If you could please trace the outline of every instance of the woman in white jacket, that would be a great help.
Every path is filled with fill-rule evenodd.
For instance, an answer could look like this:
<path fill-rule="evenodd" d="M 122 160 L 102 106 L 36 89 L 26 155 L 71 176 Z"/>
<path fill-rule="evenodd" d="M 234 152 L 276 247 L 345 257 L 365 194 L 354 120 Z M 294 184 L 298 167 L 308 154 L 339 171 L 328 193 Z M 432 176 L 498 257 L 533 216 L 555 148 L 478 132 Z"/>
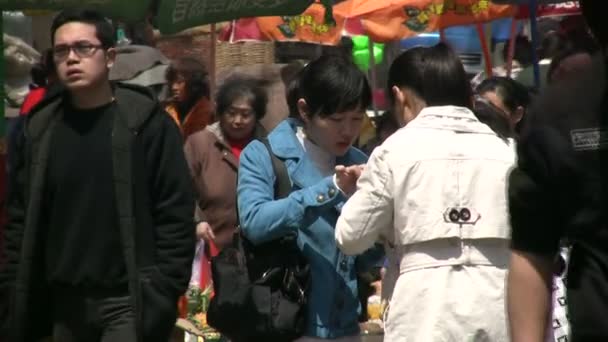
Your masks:
<path fill-rule="evenodd" d="M 393 241 L 397 254 L 397 261 L 389 272 L 399 273 L 390 305 L 385 330 L 385 341 L 414 342 L 455 341 L 508 341 L 504 286 L 509 257 L 509 227 L 506 203 L 506 178 L 515 160 L 515 152 L 511 141 L 498 136 L 471 112 L 472 93 L 463 67 L 457 56 L 444 43 L 434 47 L 411 49 L 399 56 L 390 68 L 389 89 L 397 118 L 404 127 L 374 151 L 357 184 L 357 190 L 343 208 L 335 231 L 337 243 L 345 254 L 361 253 L 379 240 Z"/>

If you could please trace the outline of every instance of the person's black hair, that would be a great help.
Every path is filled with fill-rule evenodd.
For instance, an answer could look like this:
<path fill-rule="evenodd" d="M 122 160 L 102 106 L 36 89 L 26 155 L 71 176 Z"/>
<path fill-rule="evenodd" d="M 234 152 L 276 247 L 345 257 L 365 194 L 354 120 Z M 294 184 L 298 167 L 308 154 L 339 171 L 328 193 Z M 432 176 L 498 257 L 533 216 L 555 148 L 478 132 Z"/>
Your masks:
<path fill-rule="evenodd" d="M 338 46 L 341 53 L 343 54 L 344 58 L 351 60 L 353 59 L 352 55 L 354 47 L 354 43 L 351 37 L 345 36 L 343 36 L 340 40 L 339 46 Z"/>
<path fill-rule="evenodd" d="M 313 61 L 303 68 L 289 85 L 287 92 L 287 101 L 291 117 L 300 117 L 297 103 L 300 98 L 305 100 L 309 110 L 308 115 L 312 117 L 318 115 L 322 117 L 327 117 L 335 114 L 359 109 L 364 110 L 368 108 L 372 102 L 371 89 L 366 76 L 352 61 L 336 55 L 325 55 Z"/>
<path fill-rule="evenodd" d="M 208 72 L 204 64 L 195 58 L 187 57 L 183 57 L 173 62 L 166 71 L 166 79 L 169 85 L 176 81 L 180 77 L 185 79 L 188 96 L 188 102 L 192 105 L 196 103 L 202 97 L 210 98 L 210 87 L 208 77 Z"/>
<path fill-rule="evenodd" d="M 37 63 L 32 67 L 30 71 L 30 75 L 32 80 L 32 83 L 36 85 L 41 87 L 46 86 L 47 82 L 47 77 L 48 75 L 45 66 L 41 63 Z"/>
<path fill-rule="evenodd" d="M 281 80 L 285 86 L 286 92 L 293 80 L 297 77 L 299 73 L 305 66 L 304 62 L 298 61 L 294 61 L 281 68 L 280 73 Z"/>
<path fill-rule="evenodd" d="M 608 26 L 605 21 L 605 14 L 608 9 L 608 2 L 600 0 L 581 0 L 580 4 L 582 8 L 583 15 L 585 18 L 589 27 L 600 44 L 604 48 L 608 46 Z"/>
<path fill-rule="evenodd" d="M 509 111 L 516 111 L 518 107 L 526 108 L 530 105 L 531 97 L 526 87 L 520 83 L 508 77 L 492 77 L 483 81 L 476 89 L 476 93 L 480 95 L 487 92 L 495 92 L 502 101 Z"/>
<path fill-rule="evenodd" d="M 104 49 L 112 48 L 116 46 L 116 35 L 113 26 L 107 18 L 97 11 L 88 9 L 68 9 L 61 12 L 55 17 L 51 27 L 51 40 L 53 47 L 55 44 L 55 32 L 62 26 L 69 23 L 75 22 L 87 24 L 95 26 L 96 30 L 96 35 Z"/>
<path fill-rule="evenodd" d="M 484 123 L 494 131 L 496 135 L 503 139 L 514 138 L 515 134 L 511 127 L 509 119 L 504 112 L 488 101 L 480 97 L 477 97 L 474 103 L 474 108 L 473 112 L 480 122 Z"/>
<path fill-rule="evenodd" d="M 493 77 L 483 81 L 476 89 L 477 94 L 482 95 L 487 92 L 495 92 L 509 111 L 514 112 L 521 106 L 524 110 L 524 118 L 527 108 L 530 106 L 532 99 L 530 92 L 524 85 L 508 77 Z M 518 134 L 521 130 L 524 121 L 523 117 L 514 129 Z"/>
<path fill-rule="evenodd" d="M 533 46 L 529 39 L 522 35 L 518 35 L 515 39 L 515 47 L 513 60 L 517 61 L 522 67 L 526 67 L 533 64 Z M 508 61 L 509 53 L 509 42 L 504 47 L 502 53 L 504 62 Z"/>
<path fill-rule="evenodd" d="M 551 59 L 559 53 L 563 48 L 565 44 L 564 38 L 559 32 L 555 31 L 551 31 L 546 34 L 541 43 L 540 52 L 540 59 Z"/>
<path fill-rule="evenodd" d="M 242 98 L 246 98 L 254 111 L 257 120 L 262 119 L 266 113 L 268 98 L 264 83 L 260 80 L 244 76 L 237 75 L 231 77 L 225 81 L 219 89 L 216 96 L 217 115 L 220 116 L 226 113 L 234 102 Z"/>
<path fill-rule="evenodd" d="M 399 127 L 399 125 L 392 111 L 388 110 L 381 115 L 375 118 L 374 122 L 375 124 L 377 136 L 378 135 L 384 130 L 387 129 L 393 129 L 393 127 L 396 131 Z"/>
<path fill-rule="evenodd" d="M 456 53 L 446 44 L 441 43 L 432 47 L 416 47 L 402 53 L 392 64 L 389 71 L 387 92 L 393 104 L 395 100 L 392 89 L 394 86 L 407 88 L 417 94 L 421 99 L 425 101 L 427 106 L 444 106 L 449 105 L 465 107 L 471 107 L 472 90 L 463 65 Z"/>
<path fill-rule="evenodd" d="M 56 67 L 54 61 L 53 50 L 50 48 L 45 51 L 43 56 L 42 59 L 42 63 L 44 66 L 47 73 L 47 77 L 56 75 Z"/>

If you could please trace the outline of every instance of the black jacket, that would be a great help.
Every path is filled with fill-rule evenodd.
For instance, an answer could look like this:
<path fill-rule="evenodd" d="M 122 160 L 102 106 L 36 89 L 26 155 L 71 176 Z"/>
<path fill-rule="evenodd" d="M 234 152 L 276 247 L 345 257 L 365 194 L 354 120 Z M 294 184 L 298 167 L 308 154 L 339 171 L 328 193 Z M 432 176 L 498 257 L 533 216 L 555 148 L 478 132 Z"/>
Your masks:
<path fill-rule="evenodd" d="M 531 110 L 518 147 L 518 163 L 509 180 L 509 203 L 511 218 L 513 248 L 517 250 L 552 257 L 556 254 L 561 243 L 566 241 L 573 246 L 569 267 L 567 286 L 568 290 L 569 313 L 574 341 L 608 341 L 608 327 L 603 323 L 608 312 L 608 199 L 608 97 L 606 61 L 603 56 L 596 56 L 591 68 L 568 80 L 548 88 Z"/>
<path fill-rule="evenodd" d="M 192 182 L 183 153 L 183 140 L 177 127 L 155 100 L 154 95 L 145 88 L 123 85 L 115 85 L 115 96 L 119 113 L 115 116 L 112 135 L 113 174 L 121 235 L 139 341 L 166 341 L 174 325 L 177 314 L 177 300 L 185 291 L 189 282 L 196 238 L 193 217 L 195 199 Z M 0 274 L 0 290 L 11 299 L 9 320 L 10 342 L 33 341 L 51 333 L 49 290 L 44 272 L 43 247 L 40 238 L 45 228 L 42 212 L 46 178 L 45 174 L 50 148 L 51 135 L 61 114 L 65 96 L 60 94 L 46 100 L 31 113 L 26 122 L 23 148 L 17 159 L 8 205 L 9 222 L 6 228 L 6 251 L 8 262 Z"/>

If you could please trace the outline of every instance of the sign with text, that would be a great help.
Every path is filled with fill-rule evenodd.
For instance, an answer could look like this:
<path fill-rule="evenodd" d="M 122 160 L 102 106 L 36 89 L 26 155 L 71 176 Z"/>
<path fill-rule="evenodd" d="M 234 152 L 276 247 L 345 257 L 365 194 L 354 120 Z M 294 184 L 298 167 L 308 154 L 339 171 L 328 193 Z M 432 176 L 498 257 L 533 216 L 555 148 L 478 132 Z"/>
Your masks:
<path fill-rule="evenodd" d="M 315 1 L 313 0 L 205 0 L 161 0 L 160 4 L 158 20 L 159 28 L 162 33 L 169 34 L 175 33 L 196 26 L 232 20 L 240 18 L 253 17 L 285 15 L 296 15 L 302 13 Z"/>

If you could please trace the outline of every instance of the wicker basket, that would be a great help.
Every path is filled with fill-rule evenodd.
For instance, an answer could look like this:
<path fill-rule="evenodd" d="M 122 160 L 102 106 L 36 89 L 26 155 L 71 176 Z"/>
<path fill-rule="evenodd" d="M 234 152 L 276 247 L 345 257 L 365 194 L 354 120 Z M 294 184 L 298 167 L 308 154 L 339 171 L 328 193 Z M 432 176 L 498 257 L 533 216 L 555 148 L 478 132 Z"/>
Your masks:
<path fill-rule="evenodd" d="M 273 42 L 255 42 L 240 42 L 236 43 L 218 42 L 216 48 L 216 74 L 226 69 L 241 65 L 264 64 L 273 64 L 275 61 L 275 50 Z"/>

